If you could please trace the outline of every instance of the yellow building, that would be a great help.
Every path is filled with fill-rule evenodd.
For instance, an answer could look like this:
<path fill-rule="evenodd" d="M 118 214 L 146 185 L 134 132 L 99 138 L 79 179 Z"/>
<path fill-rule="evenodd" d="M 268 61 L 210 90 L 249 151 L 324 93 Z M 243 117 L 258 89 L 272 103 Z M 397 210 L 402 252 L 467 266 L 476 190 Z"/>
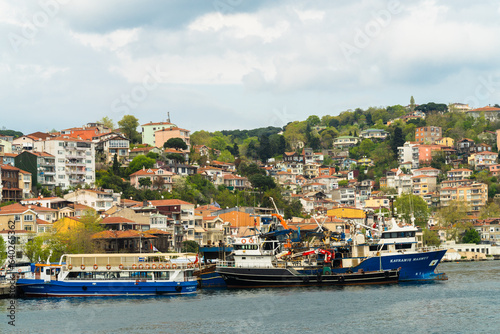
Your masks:
<path fill-rule="evenodd" d="M 436 144 L 445 146 L 450 147 L 454 147 L 454 140 L 452 138 L 448 137 L 443 137 L 436 141 Z"/>

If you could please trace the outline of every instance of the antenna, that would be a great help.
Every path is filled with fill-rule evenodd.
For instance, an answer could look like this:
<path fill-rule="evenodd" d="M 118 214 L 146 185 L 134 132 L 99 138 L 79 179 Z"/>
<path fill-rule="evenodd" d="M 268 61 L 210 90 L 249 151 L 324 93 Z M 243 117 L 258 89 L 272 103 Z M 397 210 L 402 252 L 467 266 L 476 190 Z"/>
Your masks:
<path fill-rule="evenodd" d="M 167 112 L 167 122 L 170 123 L 171 122 L 170 118 L 170 114 L 171 113 Z"/>

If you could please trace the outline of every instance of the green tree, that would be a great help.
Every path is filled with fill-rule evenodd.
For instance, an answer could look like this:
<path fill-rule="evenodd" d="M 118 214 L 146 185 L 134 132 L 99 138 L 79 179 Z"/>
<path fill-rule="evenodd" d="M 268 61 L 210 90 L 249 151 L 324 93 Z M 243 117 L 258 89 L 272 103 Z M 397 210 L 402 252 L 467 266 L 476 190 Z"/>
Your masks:
<path fill-rule="evenodd" d="M 471 223 L 466 221 L 467 214 L 468 208 L 467 204 L 463 201 L 457 200 L 452 200 L 446 205 L 437 210 L 437 216 L 440 226 L 445 228 L 447 232 L 447 240 L 454 240 L 458 242 L 460 236 L 464 231 L 472 226 Z"/>
<path fill-rule="evenodd" d="M 411 96 L 410 101 L 410 110 L 413 112 L 415 109 L 415 101 L 413 96 Z"/>
<path fill-rule="evenodd" d="M 114 175 L 121 175 L 120 170 L 120 165 L 121 165 L 118 160 L 117 155 L 115 152 L 113 159 L 112 170 L 112 171 Z"/>
<path fill-rule="evenodd" d="M 397 214 L 401 214 L 403 219 L 407 223 L 411 223 L 411 217 L 413 216 L 415 219 L 415 224 L 421 227 L 425 227 L 427 224 L 429 215 L 429 211 L 428 207 L 426 203 L 420 196 L 416 196 L 412 194 L 403 194 L 397 198 L 394 203 L 394 206 L 397 210 Z"/>
<path fill-rule="evenodd" d="M 308 117 L 306 121 L 308 125 L 312 127 L 320 124 L 321 122 L 320 118 L 319 117 L 315 115 L 312 115 Z"/>
<path fill-rule="evenodd" d="M 112 119 L 106 116 L 105 115 L 102 119 L 97 122 L 98 123 L 100 123 L 112 130 L 116 129 L 115 128 L 115 125 Z"/>
<path fill-rule="evenodd" d="M 434 231 L 427 229 L 423 229 L 423 242 L 425 246 L 434 246 L 438 247 L 441 243 L 441 241 L 438 234 Z"/>
<path fill-rule="evenodd" d="M 7 251 L 6 244 L 4 238 L 0 238 L 0 263 L 4 263 L 7 257 Z"/>
<path fill-rule="evenodd" d="M 478 244 L 482 241 L 481 240 L 479 233 L 476 229 L 472 228 L 466 230 L 462 239 L 463 244 L 464 243 L 469 243 Z"/>
<path fill-rule="evenodd" d="M 217 136 L 211 138 L 208 145 L 209 147 L 220 151 L 224 150 L 227 146 L 228 144 L 224 137 L 222 136 Z"/>
<path fill-rule="evenodd" d="M 141 141 L 141 135 L 138 133 L 137 128 L 139 125 L 138 119 L 132 115 L 124 115 L 122 119 L 118 123 L 119 126 L 122 132 L 132 143 L 140 143 Z"/>
<path fill-rule="evenodd" d="M 218 158 L 218 161 L 225 162 L 233 163 L 235 160 L 234 156 L 227 150 L 223 150 Z"/>
<path fill-rule="evenodd" d="M 180 150 L 186 150 L 187 148 L 187 146 L 183 139 L 179 138 L 170 138 L 164 143 L 163 148 L 174 148 Z"/>
<path fill-rule="evenodd" d="M 498 204 L 494 202 L 490 202 L 492 203 L 489 203 L 480 210 L 479 217 L 481 219 L 491 218 L 500 216 L 500 208 Z"/>
<path fill-rule="evenodd" d="M 146 169 L 153 168 L 156 162 L 154 159 L 146 157 L 145 155 L 139 155 L 133 159 L 130 163 L 128 169 L 128 175 L 129 175 L 144 168 Z"/>
<path fill-rule="evenodd" d="M 186 241 L 183 241 L 181 251 L 187 253 L 198 253 L 199 247 L 198 243 L 195 241 L 190 240 Z"/>
<path fill-rule="evenodd" d="M 24 248 L 24 253 L 32 263 L 40 261 L 46 261 L 50 254 L 50 248 L 43 244 L 46 238 L 42 236 L 37 236 L 27 242 Z"/>
<path fill-rule="evenodd" d="M 152 186 L 152 182 L 150 178 L 148 177 L 143 178 L 139 179 L 139 184 L 144 188 L 148 188 Z"/>
<path fill-rule="evenodd" d="M 276 184 L 274 180 L 271 176 L 266 176 L 259 174 L 255 174 L 251 176 L 250 175 L 249 180 L 253 187 L 263 191 L 276 188 Z"/>

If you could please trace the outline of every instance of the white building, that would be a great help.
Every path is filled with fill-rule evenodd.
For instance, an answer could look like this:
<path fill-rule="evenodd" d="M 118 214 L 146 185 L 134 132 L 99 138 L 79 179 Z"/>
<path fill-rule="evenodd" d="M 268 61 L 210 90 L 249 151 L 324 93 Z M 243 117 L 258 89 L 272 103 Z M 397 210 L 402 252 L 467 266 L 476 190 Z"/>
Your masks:
<path fill-rule="evenodd" d="M 405 142 L 404 146 L 400 147 L 398 147 L 398 160 L 399 164 L 403 164 L 407 162 L 411 162 L 412 164 L 412 168 L 415 169 L 419 168 L 419 151 L 418 144 L 413 143 L 409 142 Z"/>
<path fill-rule="evenodd" d="M 44 141 L 39 141 L 34 143 L 36 151 L 51 153 L 55 158 L 55 173 L 56 185 L 64 189 L 73 186 L 87 184 L 92 186 L 95 181 L 95 156 L 94 143 L 87 141 L 72 138 L 62 137 L 56 137 L 52 138 L 48 138 Z"/>

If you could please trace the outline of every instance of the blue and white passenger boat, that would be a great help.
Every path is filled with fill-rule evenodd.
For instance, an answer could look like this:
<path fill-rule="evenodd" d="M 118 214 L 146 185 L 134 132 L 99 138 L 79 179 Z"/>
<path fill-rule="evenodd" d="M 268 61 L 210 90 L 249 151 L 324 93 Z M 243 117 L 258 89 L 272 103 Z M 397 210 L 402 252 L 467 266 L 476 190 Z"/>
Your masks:
<path fill-rule="evenodd" d="M 153 295 L 174 295 L 195 293 L 197 288 L 197 280 L 192 274 L 198 263 L 197 254 L 181 253 L 149 253 L 147 254 L 68 254 L 62 256 L 58 265 L 42 264 L 37 264 L 31 277 L 26 277 L 17 279 L 17 286 L 20 294 L 29 297 L 56 297 L 79 296 L 115 296 L 128 295 L 132 296 Z"/>

